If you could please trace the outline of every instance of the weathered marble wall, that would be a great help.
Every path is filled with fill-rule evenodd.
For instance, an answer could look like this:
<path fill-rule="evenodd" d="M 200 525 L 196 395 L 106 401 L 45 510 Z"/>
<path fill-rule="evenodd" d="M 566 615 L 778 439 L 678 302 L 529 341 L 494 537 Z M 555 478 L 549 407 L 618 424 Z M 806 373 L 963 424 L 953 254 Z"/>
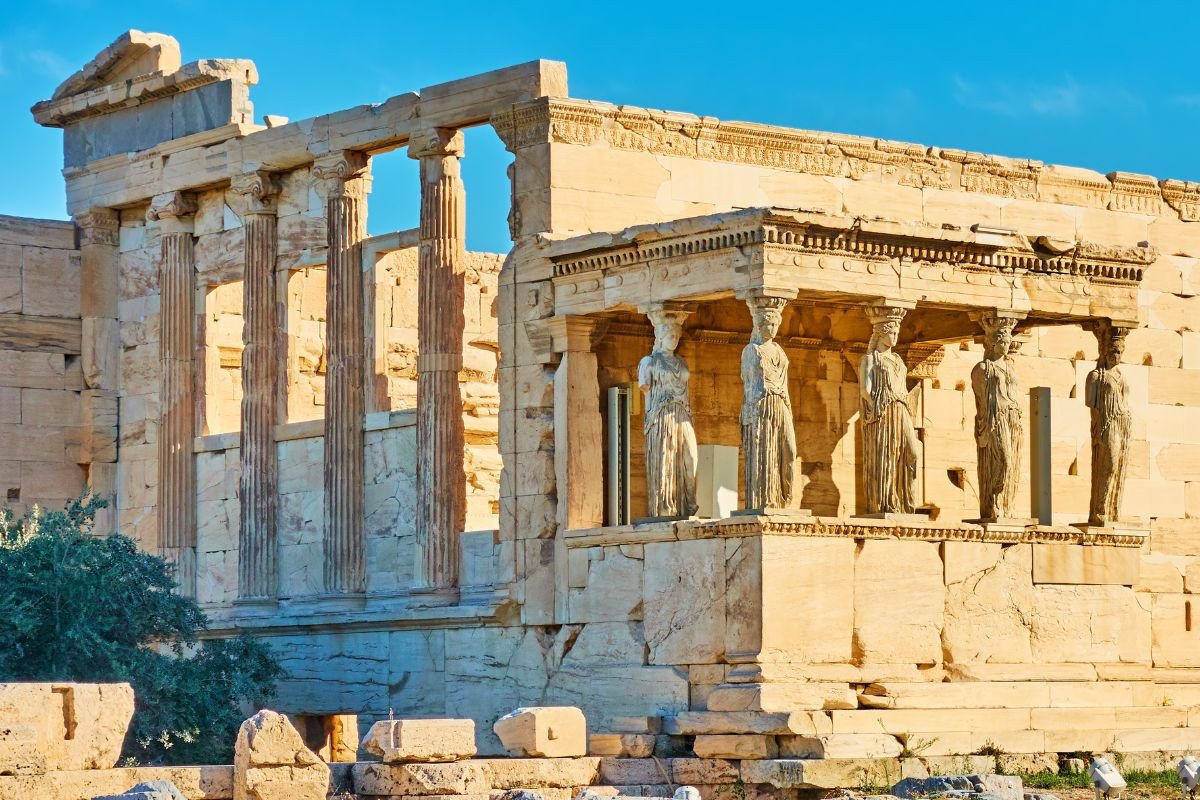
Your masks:
<path fill-rule="evenodd" d="M 0 502 L 6 501 L 18 512 L 35 504 L 57 509 L 78 495 L 87 482 L 85 442 L 80 394 L 85 387 L 80 355 L 80 259 L 72 223 L 0 216 Z M 106 437 L 111 449 L 112 433 Z M 106 421 L 111 430 L 115 419 Z"/>

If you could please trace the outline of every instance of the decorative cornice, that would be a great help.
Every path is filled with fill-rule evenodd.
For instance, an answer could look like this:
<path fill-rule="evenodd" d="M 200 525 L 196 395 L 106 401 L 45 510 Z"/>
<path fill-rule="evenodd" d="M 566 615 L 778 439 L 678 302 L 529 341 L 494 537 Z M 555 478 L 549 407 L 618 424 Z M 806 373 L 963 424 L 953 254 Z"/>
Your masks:
<path fill-rule="evenodd" d="M 1196 222 L 1200 221 L 1200 183 L 1169 179 L 1160 182 L 1159 185 L 1164 199 L 1170 207 L 1178 211 L 1183 221 Z"/>
<path fill-rule="evenodd" d="M 492 116 L 490 122 L 510 152 L 538 144 L 555 143 L 588 146 L 600 143 L 615 149 L 727 162 L 802 172 L 815 175 L 860 179 L 872 174 L 887 182 L 911 187 L 948 189 L 1157 215 L 1167 194 L 1152 177 L 1116 171 L 1105 177 L 1082 170 L 1070 170 L 1036 161 L 846 135 L 791 129 L 566 98 L 542 98 L 520 104 Z M 1181 210 L 1169 199 L 1172 209 Z"/>
<path fill-rule="evenodd" d="M 175 219 L 192 216 L 197 212 L 197 203 L 194 195 L 183 192 L 173 192 L 155 196 L 147 212 L 147 219 L 151 221 L 159 221 L 165 219 Z"/>
<path fill-rule="evenodd" d="M 231 179 L 231 189 L 234 193 L 244 195 L 247 203 L 247 214 L 274 214 L 277 210 L 276 198 L 280 190 L 279 184 L 271 172 L 258 171 L 237 176 Z"/>
<path fill-rule="evenodd" d="M 946 541 L 1015 544 L 1074 544 L 1136 548 L 1144 545 L 1147 533 L 1134 530 L 1127 532 L 1112 528 L 1088 530 L 1063 526 L 997 527 L 961 522 L 906 522 L 836 517 L 800 516 L 783 512 L 778 514 L 735 516 L 718 520 L 692 520 L 570 531 L 563 537 L 569 549 L 610 544 L 636 544 L 640 542 L 703 539 L 736 538 L 765 535 L 857 539 L 895 539 L 938 542 Z"/>
<path fill-rule="evenodd" d="M 79 232 L 79 241 L 81 246 L 100 245 L 116 246 L 119 242 L 119 213 L 113 209 L 97 208 L 83 214 L 77 215 L 74 220 Z"/>
<path fill-rule="evenodd" d="M 221 81 L 231 80 L 246 86 L 256 85 L 258 78 L 254 63 L 248 60 L 230 59 L 206 59 L 184 65 L 170 74 L 155 72 L 66 97 L 39 102 L 31 108 L 36 123 L 50 127 L 63 127 L 85 118 L 98 116 Z"/>
<path fill-rule="evenodd" d="M 617 244 L 587 252 L 551 256 L 555 279 L 596 271 L 626 268 L 656 260 L 757 245 L 795 254 L 836 255 L 874 262 L 905 261 L 947 265 L 974 271 L 1013 271 L 1132 284 L 1142 281 L 1145 266 L 1157 260 L 1158 252 L 1146 244 L 1130 247 L 1079 242 L 1058 253 L 1042 253 L 1015 245 L 1024 241 L 1014 236 L 990 239 L 981 234 L 964 234 L 956 238 L 936 238 L 944 232 L 930 228 L 868 230 L 857 221 L 812 214 L 798 220 L 771 209 L 759 209 L 756 216 L 746 212 L 720 229 L 644 241 L 631 234 L 621 236 Z"/>

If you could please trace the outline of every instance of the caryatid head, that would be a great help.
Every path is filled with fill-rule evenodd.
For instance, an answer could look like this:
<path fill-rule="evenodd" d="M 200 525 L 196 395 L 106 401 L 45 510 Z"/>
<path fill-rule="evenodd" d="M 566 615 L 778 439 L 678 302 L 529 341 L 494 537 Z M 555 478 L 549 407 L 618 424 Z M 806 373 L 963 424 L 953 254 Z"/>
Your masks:
<path fill-rule="evenodd" d="M 893 306 L 870 306 L 868 310 L 868 317 L 873 327 L 871 339 L 868 346 L 868 352 L 886 352 L 892 350 L 898 343 L 901 322 L 907 312 L 905 308 Z"/>
<path fill-rule="evenodd" d="M 688 311 L 676 309 L 656 308 L 646 312 L 654 328 L 654 352 L 659 353 L 673 354 L 681 340 L 683 322 L 689 314 Z"/>
<path fill-rule="evenodd" d="M 773 340 L 778 333 L 781 324 L 783 311 L 788 301 L 786 297 L 753 296 L 745 298 L 751 313 L 753 330 L 751 338 L 752 343 L 762 344 Z"/>
<path fill-rule="evenodd" d="M 1120 365 L 1125 350 L 1128 328 L 1110 325 L 1104 326 L 1099 342 L 1100 346 L 1099 361 L 1101 366 L 1106 369 L 1111 369 Z"/>
<path fill-rule="evenodd" d="M 980 323 L 984 330 L 984 346 L 986 359 L 995 361 L 1006 357 L 1012 348 L 1014 340 L 1014 332 L 1017 321 L 1014 317 L 995 314 L 988 314 L 980 317 Z"/>

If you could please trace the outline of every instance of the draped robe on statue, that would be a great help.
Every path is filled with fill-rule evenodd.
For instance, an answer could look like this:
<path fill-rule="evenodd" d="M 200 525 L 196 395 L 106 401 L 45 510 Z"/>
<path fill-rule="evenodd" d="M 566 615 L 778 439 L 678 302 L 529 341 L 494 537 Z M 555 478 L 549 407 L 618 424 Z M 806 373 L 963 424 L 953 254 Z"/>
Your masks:
<path fill-rule="evenodd" d="M 977 411 L 975 422 L 978 462 L 980 513 L 983 519 L 1011 518 L 1016 516 L 1014 507 L 1020 476 L 1021 443 L 1023 434 L 1023 420 L 1018 383 L 1010 358 L 986 359 L 976 365 L 972 373 L 973 387 L 976 394 Z"/>
<path fill-rule="evenodd" d="M 916 482 L 919 451 L 916 435 L 907 401 L 907 369 L 902 359 L 893 352 L 872 352 L 863 358 L 864 374 L 859 378 L 871 385 L 870 396 L 862 398 L 863 425 L 864 485 L 867 513 L 913 513 L 916 506 Z"/>
<path fill-rule="evenodd" d="M 750 343 L 743 349 L 741 371 L 745 394 L 740 420 L 741 424 L 746 508 L 786 508 L 792 497 L 794 469 L 797 450 L 792 412 L 788 391 L 788 358 L 780 345 L 772 340 L 761 344 Z"/>
<path fill-rule="evenodd" d="M 644 426 L 647 480 L 648 512 L 653 517 L 691 516 L 697 512 L 696 487 L 697 446 L 689 399 L 689 371 L 684 361 L 673 354 L 655 352 L 639 362 L 638 381 L 646 393 Z"/>
<path fill-rule="evenodd" d="M 1119 369 L 1098 368 L 1089 373 L 1085 387 L 1087 403 L 1091 408 L 1092 480 L 1089 521 L 1094 525 L 1118 520 L 1128 461 L 1132 417 L 1129 405 L 1129 386 Z"/>

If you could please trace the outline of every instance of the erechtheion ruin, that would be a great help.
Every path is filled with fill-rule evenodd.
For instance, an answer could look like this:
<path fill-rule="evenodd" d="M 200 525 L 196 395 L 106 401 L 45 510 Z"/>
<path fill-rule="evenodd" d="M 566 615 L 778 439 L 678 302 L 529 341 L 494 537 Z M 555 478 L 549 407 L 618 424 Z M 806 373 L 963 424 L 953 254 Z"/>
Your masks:
<path fill-rule="evenodd" d="M 32 109 L 36 123 L 62 129 L 68 222 L 0 217 L 0 470 L 10 502 L 59 504 L 86 487 L 116 499 L 104 522 L 177 564 L 180 591 L 197 597 L 219 637 L 246 630 L 269 638 L 287 669 L 276 707 L 297 719 L 357 714 L 363 730 L 388 716 L 473 718 L 481 755 L 503 752 L 492 724 L 518 706 L 580 706 L 595 740 L 628 756 L 682 741 L 698 757 L 754 760 L 760 779 L 786 758 L 897 758 L 905 747 L 926 755 L 1181 751 L 1200 741 L 1200 532 L 1200 184 L 890 141 L 737 122 L 570 97 L 565 64 L 538 60 L 304 120 L 255 119 L 249 98 L 256 67 L 247 60 L 183 60 L 173 37 L 129 31 Z M 489 125 L 512 156 L 509 253 L 465 250 L 464 129 Z M 419 161 L 420 226 L 368 238 L 373 159 L 396 149 Z"/>

